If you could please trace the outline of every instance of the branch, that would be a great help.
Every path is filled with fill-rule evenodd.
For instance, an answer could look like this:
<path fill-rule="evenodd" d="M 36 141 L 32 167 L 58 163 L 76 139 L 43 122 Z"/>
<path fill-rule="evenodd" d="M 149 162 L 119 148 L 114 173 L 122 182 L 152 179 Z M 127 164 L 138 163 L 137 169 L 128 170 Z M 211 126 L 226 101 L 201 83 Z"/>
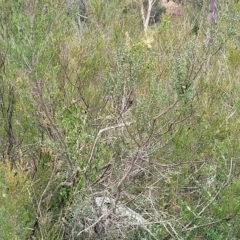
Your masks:
<path fill-rule="evenodd" d="M 123 123 L 116 125 L 104 128 L 104 129 L 99 130 L 99 131 L 95 139 L 91 152 L 88 162 L 84 170 L 84 173 L 86 173 L 90 167 L 92 162 L 93 157 L 96 151 L 96 146 L 101 135 L 103 133 L 107 131 L 123 127 L 129 126 L 133 124 L 134 123 L 136 122 L 129 122 L 127 123 Z"/>
<path fill-rule="evenodd" d="M 180 100 L 176 100 L 175 102 L 164 111 L 158 115 L 154 117 L 154 119 L 152 120 L 156 121 L 156 120 L 164 115 L 170 111 L 179 101 Z"/>
<path fill-rule="evenodd" d="M 222 185 L 215 195 L 216 196 L 212 197 L 205 207 L 197 214 L 197 217 L 200 217 L 205 210 L 214 202 L 222 190 L 227 186 L 231 179 L 231 175 L 233 166 L 233 160 L 231 157 L 231 161 L 230 164 L 228 177 L 226 182 L 223 184 Z M 187 231 L 188 227 L 192 225 L 194 223 L 192 222 L 191 222 L 187 224 L 182 231 Z"/>
<path fill-rule="evenodd" d="M 149 135 L 148 135 L 144 141 L 143 145 L 147 145 L 149 142 L 154 130 L 155 124 L 157 119 L 161 117 L 167 113 L 177 104 L 179 100 L 176 101 L 164 111 L 153 118 L 152 124 Z M 171 123 L 167 131 L 161 135 L 164 135 L 171 130 L 171 128 L 173 124 L 174 123 Z"/>
<path fill-rule="evenodd" d="M 220 193 L 228 184 L 230 182 L 232 170 L 233 162 L 232 164 L 232 159 L 231 157 L 230 167 L 227 181 L 225 182 L 215 195 L 209 202 L 200 212 L 198 215 L 199 216 L 210 206 Z"/>
<path fill-rule="evenodd" d="M 196 226 L 186 229 L 182 230 L 183 232 L 190 231 L 203 227 L 209 226 L 219 223 L 223 221 L 228 221 L 232 218 L 226 217 L 228 218 L 225 218 L 211 222 L 203 224 Z"/>
<path fill-rule="evenodd" d="M 97 224 L 105 217 L 107 216 L 104 214 L 96 220 L 93 224 L 81 231 L 77 234 L 77 237 L 81 235 L 82 233 L 87 231 L 91 229 L 92 228 Z"/>
<path fill-rule="evenodd" d="M 71 182 L 63 182 L 61 183 L 60 183 L 52 193 L 44 199 L 42 201 L 43 203 L 47 201 L 46 200 L 50 199 L 55 196 L 61 187 L 69 187 L 73 186 L 73 183 Z"/>
<path fill-rule="evenodd" d="M 41 91 L 42 86 L 40 81 L 37 81 L 36 84 L 37 93 L 39 97 L 41 106 L 51 126 L 54 130 L 57 135 L 60 142 L 64 147 L 66 151 L 66 158 L 71 169 L 73 169 L 73 164 L 70 158 L 68 151 L 68 147 L 61 132 L 60 132 L 58 128 L 54 122 L 54 121 L 43 97 Z"/>
<path fill-rule="evenodd" d="M 43 202 L 44 204 L 44 200 L 43 199 L 46 194 L 49 190 L 51 186 L 54 181 L 54 177 L 56 172 L 56 165 L 54 162 L 54 167 L 48 182 L 47 185 L 42 193 L 42 194 L 39 201 L 37 209 L 38 214 L 41 216 L 41 206 Z"/>

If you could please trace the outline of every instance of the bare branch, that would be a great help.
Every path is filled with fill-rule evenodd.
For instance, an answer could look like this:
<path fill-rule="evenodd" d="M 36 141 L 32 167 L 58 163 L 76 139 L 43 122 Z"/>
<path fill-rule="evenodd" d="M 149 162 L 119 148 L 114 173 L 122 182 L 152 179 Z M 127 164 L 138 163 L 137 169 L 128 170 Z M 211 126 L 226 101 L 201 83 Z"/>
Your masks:
<path fill-rule="evenodd" d="M 164 111 L 158 115 L 154 117 L 154 121 L 156 121 L 156 120 L 164 115 L 170 111 L 179 101 L 178 99 L 177 101 L 176 101 Z"/>
<path fill-rule="evenodd" d="M 42 202 L 44 203 L 45 202 L 49 199 L 50 199 L 55 196 L 61 187 L 69 187 L 73 186 L 73 183 L 71 182 L 61 182 L 51 194 L 44 199 L 43 200 Z"/>
<path fill-rule="evenodd" d="M 81 231 L 77 234 L 77 238 L 79 236 L 84 232 L 86 232 L 92 228 L 97 224 L 105 217 L 106 217 L 106 214 L 104 214 L 98 218 L 93 224 Z"/>
<path fill-rule="evenodd" d="M 211 222 L 203 224 L 196 226 L 186 229 L 183 230 L 183 232 L 190 231 L 204 227 L 213 225 L 221 222 L 230 220 L 230 218 L 225 218 Z"/>
<path fill-rule="evenodd" d="M 215 196 L 210 199 L 210 200 L 206 205 L 197 215 L 198 217 L 202 215 L 203 211 L 204 213 L 205 211 L 216 199 L 220 193 L 229 183 L 231 179 L 232 170 L 233 164 L 233 159 L 231 158 L 230 164 L 228 177 L 226 182 L 222 184 L 222 185 L 215 195 Z M 188 227 L 192 225 L 193 222 L 189 222 L 184 228 L 182 231 L 187 231 Z"/>
<path fill-rule="evenodd" d="M 49 190 L 51 186 L 54 181 L 54 177 L 56 172 L 56 164 L 54 164 L 54 167 L 48 182 L 47 185 L 42 193 L 42 194 L 39 201 L 37 209 L 38 214 L 42 215 L 41 214 L 41 207 L 43 202 L 44 202 L 43 198 L 44 198 L 46 194 Z"/>
<path fill-rule="evenodd" d="M 54 121 L 43 97 L 41 91 L 41 83 L 39 80 L 36 84 L 36 87 L 37 93 L 39 97 L 41 105 L 42 108 L 51 126 L 54 130 L 57 135 L 58 138 L 64 147 L 66 151 L 66 158 L 71 169 L 73 169 L 73 164 L 70 158 L 68 151 L 68 147 L 65 141 L 64 137 L 61 132 L 58 128 L 54 122 Z"/>
<path fill-rule="evenodd" d="M 90 167 L 92 162 L 93 157 L 96 151 L 96 146 L 100 137 L 104 132 L 119 128 L 124 127 L 131 125 L 136 122 L 126 122 L 128 123 L 123 123 L 116 125 L 104 128 L 104 129 L 99 130 L 99 131 L 95 139 L 91 152 L 88 162 L 84 170 L 84 173 L 86 173 Z"/>

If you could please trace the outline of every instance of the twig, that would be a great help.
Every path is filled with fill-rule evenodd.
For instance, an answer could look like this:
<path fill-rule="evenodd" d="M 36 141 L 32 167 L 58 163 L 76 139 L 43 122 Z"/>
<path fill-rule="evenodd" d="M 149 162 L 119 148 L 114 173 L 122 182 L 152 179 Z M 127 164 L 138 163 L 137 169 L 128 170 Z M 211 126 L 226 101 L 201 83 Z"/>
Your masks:
<path fill-rule="evenodd" d="M 210 206 L 220 193 L 228 184 L 230 180 L 232 169 L 232 164 L 233 166 L 232 162 L 232 158 L 231 157 L 230 167 L 227 181 L 225 182 L 215 195 L 203 209 L 199 212 L 198 216 L 199 216 Z"/>
<path fill-rule="evenodd" d="M 119 114 L 120 117 L 126 128 L 127 133 L 128 133 L 131 138 L 135 143 L 138 147 L 140 147 L 140 143 L 138 143 L 138 142 L 131 132 L 126 124 L 124 119 L 122 115 L 123 114 Z"/>
<path fill-rule="evenodd" d="M 205 210 L 212 204 L 223 189 L 227 186 L 231 179 L 231 176 L 233 164 L 233 159 L 231 158 L 230 166 L 229 168 L 229 172 L 227 180 L 221 187 L 217 192 L 214 197 L 212 197 L 210 201 L 207 204 L 197 215 L 199 218 Z M 192 225 L 193 223 L 192 221 L 186 225 L 183 229 L 182 231 L 187 231 L 188 227 Z"/>
<path fill-rule="evenodd" d="M 88 19 L 88 17 L 83 15 L 79 13 L 77 15 L 85 19 Z"/>
<path fill-rule="evenodd" d="M 203 224 L 196 226 L 186 229 L 182 230 L 183 232 L 190 231 L 203 227 L 209 226 L 219 223 L 223 221 L 227 221 L 231 219 L 229 218 L 225 218 L 211 222 Z"/>
<path fill-rule="evenodd" d="M 115 203 L 116 205 L 120 197 L 121 189 L 123 183 L 129 174 L 132 170 L 136 161 L 138 158 L 140 151 L 140 150 L 139 148 L 132 158 L 131 164 L 126 172 L 122 178 L 117 185 L 117 191 L 116 196 Z"/>
<path fill-rule="evenodd" d="M 50 199 L 55 196 L 61 187 L 69 187 L 73 186 L 73 183 L 71 182 L 63 182 L 59 184 L 53 192 L 54 193 L 52 193 L 44 199 L 41 201 L 44 203 L 49 199 Z"/>
<path fill-rule="evenodd" d="M 47 185 L 42 193 L 42 194 L 39 201 L 37 209 L 38 213 L 41 213 L 41 206 L 44 201 L 43 200 L 44 196 L 46 195 L 47 191 L 49 191 L 50 188 L 54 180 L 54 178 L 56 171 L 56 164 L 54 164 L 54 167 L 49 180 L 47 184 Z"/>
<path fill-rule="evenodd" d="M 156 120 L 164 115 L 170 111 L 179 101 L 180 100 L 176 100 L 173 104 L 166 109 L 166 110 L 154 117 L 154 121 L 156 121 Z"/>
<path fill-rule="evenodd" d="M 68 147 L 61 132 L 59 130 L 54 122 L 53 117 L 52 119 L 51 114 L 49 110 L 41 93 L 41 85 L 39 81 L 36 84 L 37 89 L 38 93 L 37 91 L 40 100 L 41 106 L 48 120 L 55 131 L 60 141 L 64 147 L 66 151 L 66 158 L 68 162 L 71 169 L 73 169 L 73 164 L 70 158 L 68 151 Z"/>
<path fill-rule="evenodd" d="M 93 224 L 81 231 L 77 234 L 77 237 L 81 235 L 82 233 L 87 231 L 91 229 L 92 228 L 97 224 L 105 217 L 106 217 L 106 214 L 104 214 L 96 220 Z"/>
<path fill-rule="evenodd" d="M 119 128 L 128 126 L 134 123 L 135 122 L 130 122 L 126 123 L 123 123 L 116 125 L 104 128 L 104 129 L 99 130 L 99 131 L 95 139 L 91 152 L 90 156 L 88 160 L 88 162 L 84 170 L 84 173 L 86 173 L 90 167 L 92 162 L 93 157 L 96 151 L 96 146 L 99 139 L 102 133 L 103 133 L 107 131 Z"/>
<path fill-rule="evenodd" d="M 145 145 L 146 146 L 149 142 L 153 134 L 156 121 L 157 121 L 157 119 L 161 117 L 167 113 L 177 104 L 179 100 L 175 101 L 174 103 L 161 113 L 154 117 L 153 120 L 149 135 L 148 135 L 144 141 L 143 145 Z M 161 135 L 164 135 L 170 131 L 172 127 L 173 123 L 170 123 L 169 127 L 166 132 L 165 132 Z"/>

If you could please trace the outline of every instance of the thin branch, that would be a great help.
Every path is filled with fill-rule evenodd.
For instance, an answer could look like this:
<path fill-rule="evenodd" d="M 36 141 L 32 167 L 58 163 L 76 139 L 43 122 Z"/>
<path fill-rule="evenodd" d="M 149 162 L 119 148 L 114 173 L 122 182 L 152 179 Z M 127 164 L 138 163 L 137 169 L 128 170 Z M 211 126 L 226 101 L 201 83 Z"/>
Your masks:
<path fill-rule="evenodd" d="M 38 95 L 40 100 L 41 106 L 48 120 L 55 131 L 60 141 L 64 147 L 66 151 L 66 158 L 68 162 L 71 169 L 73 169 L 73 164 L 70 158 L 68 151 L 68 147 L 61 132 L 59 130 L 54 122 L 54 121 L 49 110 L 41 93 L 41 85 L 39 81 L 36 83 L 37 91 Z"/>
<path fill-rule="evenodd" d="M 54 167 L 48 182 L 47 185 L 42 193 L 42 194 L 39 201 L 37 209 L 38 213 L 41 214 L 41 206 L 44 201 L 43 200 L 44 197 L 49 190 L 54 180 L 54 178 L 56 171 L 56 164 L 54 164 Z"/>
<path fill-rule="evenodd" d="M 120 117 L 126 128 L 127 133 L 128 133 L 131 138 L 139 148 L 140 146 L 140 145 L 134 136 L 130 131 L 128 127 L 128 125 L 126 125 L 126 123 L 122 115 L 123 114 L 119 114 Z"/>
<path fill-rule="evenodd" d="M 156 121 L 156 120 L 164 115 L 170 111 L 179 101 L 180 100 L 176 100 L 173 104 L 166 109 L 166 110 L 154 117 L 154 121 Z"/>
<path fill-rule="evenodd" d="M 140 150 L 139 148 L 132 158 L 131 164 L 130 166 L 123 177 L 122 178 L 117 185 L 117 188 L 120 189 L 124 181 L 127 177 L 133 168 L 134 164 L 138 158 L 138 157 Z"/>
<path fill-rule="evenodd" d="M 61 187 L 69 187 L 73 186 L 73 183 L 71 182 L 61 182 L 51 194 L 41 201 L 44 203 L 49 199 L 50 199 L 55 196 Z"/>
<path fill-rule="evenodd" d="M 199 212 L 198 216 L 200 216 L 215 200 L 220 193 L 228 184 L 230 182 L 232 170 L 233 163 L 232 162 L 232 157 L 231 159 L 229 171 L 228 178 L 227 180 L 218 191 L 215 195 L 203 209 Z"/>
<path fill-rule="evenodd" d="M 104 214 L 100 217 L 91 225 L 78 233 L 77 236 L 78 237 L 84 232 L 86 232 L 92 228 L 97 224 L 105 217 L 106 217 L 106 214 Z"/>
<path fill-rule="evenodd" d="M 199 217 L 201 216 L 204 211 L 205 213 L 205 211 L 216 199 L 220 193 L 229 183 L 231 179 L 232 170 L 233 166 L 233 159 L 231 158 L 230 164 L 228 177 L 226 182 L 222 185 L 215 195 L 215 196 L 211 198 L 211 199 L 207 204 L 197 215 Z M 190 225 L 191 226 L 193 223 L 192 221 L 186 225 L 182 231 L 186 231 Z"/>
<path fill-rule="evenodd" d="M 86 173 L 90 167 L 92 162 L 93 157 L 96 151 L 96 146 L 100 137 L 104 132 L 119 128 L 129 126 L 133 124 L 134 123 L 136 122 L 126 122 L 128 123 L 123 123 L 116 125 L 104 128 L 104 129 L 99 130 L 99 131 L 95 139 L 91 152 L 90 156 L 88 160 L 88 162 L 84 170 L 84 173 Z"/>
<path fill-rule="evenodd" d="M 79 16 L 85 19 L 88 19 L 88 17 L 83 15 L 79 13 L 76 15 Z"/>
<path fill-rule="evenodd" d="M 204 227 L 213 225 L 224 221 L 228 221 L 231 219 L 229 218 L 225 218 L 211 222 L 203 224 L 189 228 L 182 230 L 183 232 L 190 231 Z"/>
<path fill-rule="evenodd" d="M 167 113 L 177 104 L 179 100 L 176 101 L 164 111 L 153 118 L 153 120 L 149 135 L 147 136 L 145 141 L 144 141 L 143 145 L 147 145 L 149 142 L 151 137 L 152 137 L 154 130 L 155 124 L 157 120 L 157 119 L 161 117 Z M 168 129 L 165 133 L 161 134 L 163 135 L 170 131 L 173 124 L 174 123 L 171 123 Z"/>

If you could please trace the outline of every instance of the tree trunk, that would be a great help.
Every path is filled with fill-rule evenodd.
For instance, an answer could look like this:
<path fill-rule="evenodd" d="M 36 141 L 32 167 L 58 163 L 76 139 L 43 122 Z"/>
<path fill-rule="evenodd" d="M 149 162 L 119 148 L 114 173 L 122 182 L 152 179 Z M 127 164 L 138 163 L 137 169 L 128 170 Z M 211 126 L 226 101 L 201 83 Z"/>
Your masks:
<path fill-rule="evenodd" d="M 209 0 L 208 14 L 208 18 L 210 22 L 210 24 L 215 24 L 217 19 L 217 0 Z"/>

